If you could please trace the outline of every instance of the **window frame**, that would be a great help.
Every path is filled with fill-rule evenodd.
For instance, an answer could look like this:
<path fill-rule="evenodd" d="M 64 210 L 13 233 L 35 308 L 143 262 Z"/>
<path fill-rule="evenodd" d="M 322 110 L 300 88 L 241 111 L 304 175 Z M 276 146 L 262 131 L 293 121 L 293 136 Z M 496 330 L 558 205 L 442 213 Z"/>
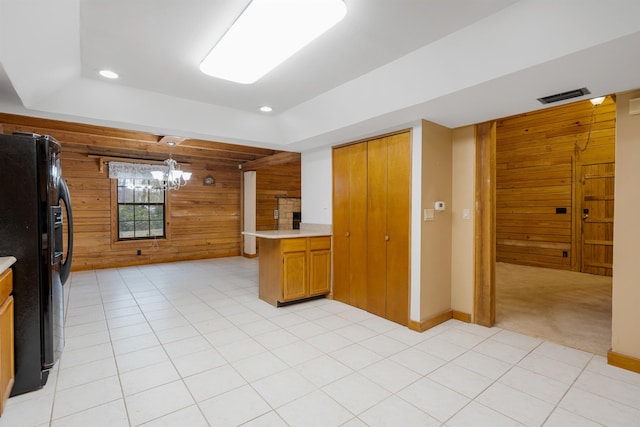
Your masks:
<path fill-rule="evenodd" d="M 139 238 L 129 238 L 121 239 L 119 235 L 119 212 L 118 191 L 118 179 L 110 179 L 111 183 L 111 208 L 110 212 L 111 222 L 111 246 L 134 246 L 137 248 L 157 249 L 158 243 L 170 240 L 171 234 L 170 220 L 171 204 L 171 198 L 165 191 L 164 198 L 164 236 L 155 236 Z"/>

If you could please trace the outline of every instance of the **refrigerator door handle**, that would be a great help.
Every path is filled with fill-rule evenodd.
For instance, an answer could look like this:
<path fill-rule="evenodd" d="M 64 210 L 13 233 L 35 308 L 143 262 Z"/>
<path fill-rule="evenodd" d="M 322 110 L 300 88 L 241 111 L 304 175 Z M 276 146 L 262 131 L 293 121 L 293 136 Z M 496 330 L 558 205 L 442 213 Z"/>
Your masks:
<path fill-rule="evenodd" d="M 59 202 L 61 199 L 64 203 L 66 214 L 68 228 L 67 233 L 67 252 L 66 259 L 60 265 L 60 279 L 63 286 L 68 279 L 70 272 L 73 250 L 73 224 L 71 202 L 68 187 L 64 179 L 60 178 L 58 191 L 59 197 Z"/>

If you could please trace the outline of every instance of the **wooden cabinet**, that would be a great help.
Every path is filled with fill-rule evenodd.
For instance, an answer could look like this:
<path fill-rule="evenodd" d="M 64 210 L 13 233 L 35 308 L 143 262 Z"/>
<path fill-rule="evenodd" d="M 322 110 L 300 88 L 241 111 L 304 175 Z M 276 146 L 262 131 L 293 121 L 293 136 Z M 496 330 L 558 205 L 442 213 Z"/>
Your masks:
<path fill-rule="evenodd" d="M 3 413 L 5 403 L 9 396 L 13 386 L 15 376 L 14 345 L 14 322 L 12 289 L 12 270 L 8 269 L 0 275 L 0 394 L 0 415 Z"/>
<path fill-rule="evenodd" d="M 265 301 L 275 306 L 308 298 L 328 294 L 330 290 L 331 266 L 331 237 L 327 236 L 311 237 L 276 239 L 260 239 L 259 274 L 259 297 Z"/>
<path fill-rule="evenodd" d="M 408 324 L 409 290 L 409 277 L 410 261 L 409 257 L 411 173 L 410 134 L 406 132 L 335 149 L 333 153 L 334 227 L 334 279 L 333 294 L 334 298 L 404 325 Z"/>

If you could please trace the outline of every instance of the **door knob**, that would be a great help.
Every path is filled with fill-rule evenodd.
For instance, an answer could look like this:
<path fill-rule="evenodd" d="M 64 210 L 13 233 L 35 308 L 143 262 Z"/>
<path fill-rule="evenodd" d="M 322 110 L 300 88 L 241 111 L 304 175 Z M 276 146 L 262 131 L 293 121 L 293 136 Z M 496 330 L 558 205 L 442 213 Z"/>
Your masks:
<path fill-rule="evenodd" d="M 350 233 L 348 232 L 346 232 L 345 235 L 345 237 L 350 237 Z"/>
<path fill-rule="evenodd" d="M 387 234 L 385 237 L 385 241 L 389 241 L 390 239 L 390 238 Z"/>

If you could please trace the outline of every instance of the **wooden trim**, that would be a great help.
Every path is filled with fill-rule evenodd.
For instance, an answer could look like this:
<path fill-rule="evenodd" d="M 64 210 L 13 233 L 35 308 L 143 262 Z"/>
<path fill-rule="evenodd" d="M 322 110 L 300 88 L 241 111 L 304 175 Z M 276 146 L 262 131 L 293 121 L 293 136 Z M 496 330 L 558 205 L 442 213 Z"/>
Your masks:
<path fill-rule="evenodd" d="M 158 140 L 158 144 L 165 145 L 176 146 L 180 144 L 186 140 L 187 138 L 183 137 L 173 136 L 163 136 Z M 174 145 L 169 145 L 172 144 Z"/>
<path fill-rule="evenodd" d="M 118 243 L 118 213 L 117 190 L 117 179 L 109 179 L 110 187 L 110 222 L 111 227 L 110 231 L 111 237 L 111 246 L 113 249 L 113 244 Z"/>
<path fill-rule="evenodd" d="M 607 355 L 607 360 L 609 365 L 615 366 L 624 369 L 632 371 L 640 374 L 640 359 L 630 356 L 625 355 L 611 351 L 609 351 Z"/>
<path fill-rule="evenodd" d="M 257 258 L 257 254 L 248 254 L 244 252 L 243 251 L 243 255 L 242 256 L 246 258 L 251 258 L 249 259 Z"/>
<path fill-rule="evenodd" d="M 240 250 L 241 254 L 245 255 L 245 235 L 241 232 L 245 230 L 245 208 L 244 204 L 245 194 L 244 195 L 245 190 L 244 173 L 240 167 L 239 170 L 240 187 L 239 202 L 240 224 Z M 257 249 L 256 251 L 256 257 L 257 255 Z"/>
<path fill-rule="evenodd" d="M 265 157 L 252 161 L 250 161 L 240 165 L 243 172 L 254 171 L 263 168 L 278 166 L 290 163 L 297 162 L 301 161 L 301 154 L 293 152 L 280 152 L 282 153 L 275 154 L 271 156 Z"/>
<path fill-rule="evenodd" d="M 119 229 L 118 220 L 118 200 L 117 179 L 109 179 L 111 188 L 110 195 L 110 218 L 111 228 L 110 232 L 111 236 L 111 248 L 119 246 L 125 246 L 129 245 L 138 247 L 156 249 L 161 242 L 171 241 L 171 214 L 170 201 L 171 199 L 169 191 L 165 191 L 165 236 L 156 238 L 140 239 L 120 240 L 118 233 Z"/>
<path fill-rule="evenodd" d="M 488 327 L 492 327 L 495 322 L 495 271 L 496 249 L 496 203 L 495 199 L 496 191 L 496 121 L 476 125 L 476 169 L 475 186 L 475 249 L 475 284 L 474 315 L 475 323 Z"/>
<path fill-rule="evenodd" d="M 219 255 L 215 254 L 200 254 L 187 256 L 183 256 L 179 258 L 169 256 L 156 258 L 151 258 L 143 255 L 135 258 L 137 260 L 120 262 L 112 262 L 106 267 L 100 266 L 100 267 L 81 265 L 75 266 L 72 270 L 73 272 L 78 271 L 86 271 L 104 268 L 116 268 L 147 265 L 169 263 L 179 261 L 187 261 L 204 260 L 222 258 L 226 258 L 230 256 L 240 256 L 239 252 L 231 255 L 223 254 Z M 140 262 L 137 258 L 144 258 L 144 262 Z"/>
<path fill-rule="evenodd" d="M 472 318 L 471 314 L 454 310 L 453 309 L 452 314 L 453 319 L 454 319 L 468 323 L 471 323 Z"/>
<path fill-rule="evenodd" d="M 12 268 L 8 267 L 4 272 L 0 274 L 0 303 L 2 303 L 10 296 L 13 291 L 13 277 Z"/>
<path fill-rule="evenodd" d="M 450 310 L 446 312 L 418 322 L 416 321 L 410 320 L 408 325 L 409 329 L 419 332 L 423 332 L 449 320 L 453 318 L 453 312 L 454 311 Z"/>
<path fill-rule="evenodd" d="M 356 144 L 370 141 L 383 138 L 405 133 L 413 133 L 412 127 L 388 133 L 369 137 L 358 140 L 332 146 L 332 149 L 336 149 Z"/>
<path fill-rule="evenodd" d="M 571 257 L 571 271 L 581 271 L 582 257 L 582 200 L 583 196 L 582 183 L 582 168 L 578 164 L 577 159 L 580 153 L 576 145 L 572 159 L 572 204 L 572 223 L 571 228 L 572 232 L 570 253 Z"/>
<path fill-rule="evenodd" d="M 135 163 L 139 163 L 153 165 L 165 165 L 165 160 L 151 160 L 140 158 L 121 157 L 105 156 L 89 154 L 86 157 L 98 159 L 98 165 L 100 173 L 104 173 L 105 168 L 103 167 L 107 164 L 112 161 L 116 162 Z M 192 163 L 184 162 L 179 162 L 180 165 L 189 165 Z"/>

